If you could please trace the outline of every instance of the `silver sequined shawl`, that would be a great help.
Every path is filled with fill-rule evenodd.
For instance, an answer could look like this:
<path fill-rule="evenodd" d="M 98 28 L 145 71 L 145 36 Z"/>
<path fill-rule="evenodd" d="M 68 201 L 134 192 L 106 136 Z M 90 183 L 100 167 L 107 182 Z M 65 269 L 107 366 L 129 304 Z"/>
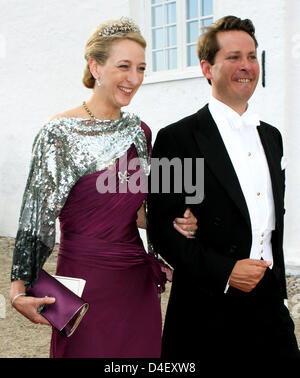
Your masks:
<path fill-rule="evenodd" d="M 64 205 L 71 189 L 79 178 L 85 175 L 93 173 L 109 167 L 128 150 L 131 144 L 135 145 L 141 165 L 147 175 L 150 171 L 146 139 L 139 117 L 121 111 L 121 120 L 111 121 L 106 121 L 77 118 L 58 118 L 45 125 L 38 134 L 34 140 L 30 170 L 23 198 L 13 258 L 13 264 L 11 274 L 11 280 L 24 280 L 27 287 L 31 287 L 37 278 L 39 271 L 54 248 L 55 242 L 55 221 Z"/>

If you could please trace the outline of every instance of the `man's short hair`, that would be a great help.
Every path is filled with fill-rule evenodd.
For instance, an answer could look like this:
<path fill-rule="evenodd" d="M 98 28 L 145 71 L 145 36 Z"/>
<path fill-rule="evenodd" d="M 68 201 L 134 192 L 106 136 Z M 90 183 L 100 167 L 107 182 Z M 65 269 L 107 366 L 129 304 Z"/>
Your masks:
<path fill-rule="evenodd" d="M 251 36 L 254 41 L 256 49 L 259 46 L 255 37 L 255 28 L 251 20 L 247 19 L 241 20 L 243 19 L 233 16 L 225 16 L 209 27 L 205 27 L 206 32 L 199 37 L 197 45 L 197 54 L 200 61 L 205 60 L 213 65 L 216 53 L 219 51 L 220 47 L 218 43 L 217 37 L 217 33 L 220 32 L 232 31 L 234 30 L 243 31 L 247 33 Z"/>

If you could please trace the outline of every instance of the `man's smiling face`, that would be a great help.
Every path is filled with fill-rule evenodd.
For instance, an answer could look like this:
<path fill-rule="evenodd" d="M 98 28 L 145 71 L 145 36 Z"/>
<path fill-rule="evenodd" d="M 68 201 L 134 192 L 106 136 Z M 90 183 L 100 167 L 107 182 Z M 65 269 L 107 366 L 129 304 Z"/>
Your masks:
<path fill-rule="evenodd" d="M 212 88 L 214 97 L 233 108 L 245 106 L 245 111 L 248 101 L 252 95 L 256 87 L 259 76 L 259 65 L 257 59 L 255 42 L 249 34 L 243 31 L 237 30 L 220 32 L 216 35 L 220 47 L 219 51 L 215 54 L 214 64 L 208 64 L 209 66 L 206 77 L 211 79 Z"/>

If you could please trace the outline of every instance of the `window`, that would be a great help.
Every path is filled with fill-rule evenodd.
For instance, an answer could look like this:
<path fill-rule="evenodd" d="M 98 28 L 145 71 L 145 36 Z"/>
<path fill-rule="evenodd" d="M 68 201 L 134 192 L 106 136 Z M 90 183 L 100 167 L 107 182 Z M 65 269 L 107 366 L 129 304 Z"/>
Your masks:
<path fill-rule="evenodd" d="M 196 52 L 196 46 L 198 37 L 201 32 L 203 27 L 212 25 L 213 19 L 213 0 L 186 0 L 186 45 L 187 50 L 186 54 L 187 58 L 187 66 L 193 66 L 198 65 L 198 60 Z"/>
<path fill-rule="evenodd" d="M 197 56 L 196 49 L 197 39 L 201 32 L 202 27 L 211 25 L 213 21 L 213 0 L 145 0 L 147 5 L 145 9 L 149 10 L 148 35 L 146 35 L 150 52 L 148 58 L 150 68 L 148 74 L 157 75 L 161 72 L 166 71 L 177 73 L 187 71 L 196 66 L 199 67 L 199 62 Z"/>
<path fill-rule="evenodd" d="M 178 52 L 177 45 L 177 28 L 176 5 L 176 1 L 168 1 L 152 0 L 152 7 L 151 11 L 152 21 L 152 69 L 154 72 L 163 70 L 176 69 L 178 66 L 177 56 Z"/>

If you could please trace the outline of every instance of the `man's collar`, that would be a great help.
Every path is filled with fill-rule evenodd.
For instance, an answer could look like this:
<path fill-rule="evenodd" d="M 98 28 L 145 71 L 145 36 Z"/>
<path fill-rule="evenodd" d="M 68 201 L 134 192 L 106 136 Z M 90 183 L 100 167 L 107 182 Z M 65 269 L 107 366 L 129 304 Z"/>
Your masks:
<path fill-rule="evenodd" d="M 251 127 L 256 127 L 260 125 L 260 119 L 257 114 L 253 113 L 249 108 L 249 104 L 247 104 L 247 109 L 241 116 L 235 111 L 230 107 L 224 103 L 216 99 L 215 97 L 211 96 L 209 103 L 210 108 L 215 114 L 215 112 L 219 115 L 221 115 L 227 119 L 232 127 L 239 129 L 244 125 L 253 126 Z"/>

